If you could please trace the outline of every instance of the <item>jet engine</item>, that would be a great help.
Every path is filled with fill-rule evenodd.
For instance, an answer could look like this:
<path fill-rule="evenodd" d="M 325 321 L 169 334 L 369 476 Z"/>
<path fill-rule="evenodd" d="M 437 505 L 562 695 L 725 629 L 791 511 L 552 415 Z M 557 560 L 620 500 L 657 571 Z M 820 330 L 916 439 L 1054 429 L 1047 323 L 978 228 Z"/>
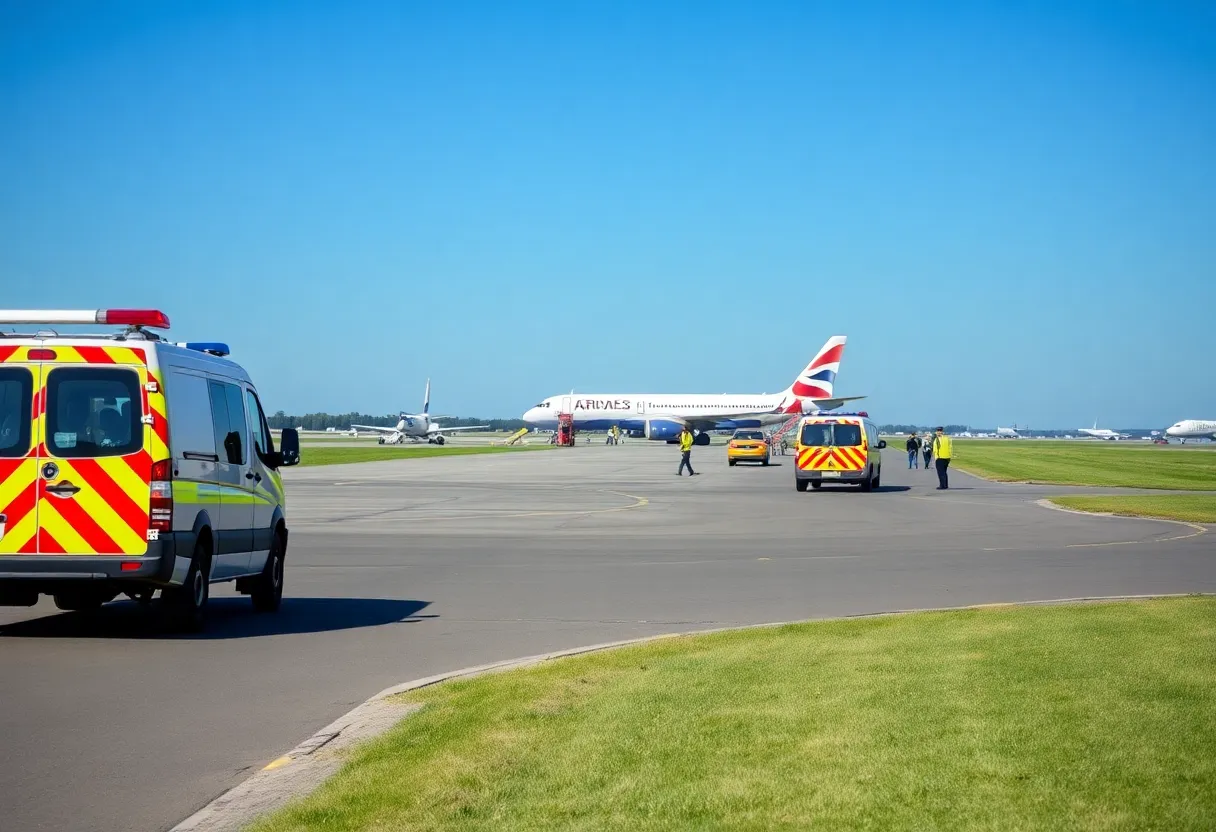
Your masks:
<path fill-rule="evenodd" d="M 683 428 L 681 423 L 669 420 L 659 419 L 646 420 L 644 434 L 646 439 L 660 441 L 674 441 L 678 438 Z"/>

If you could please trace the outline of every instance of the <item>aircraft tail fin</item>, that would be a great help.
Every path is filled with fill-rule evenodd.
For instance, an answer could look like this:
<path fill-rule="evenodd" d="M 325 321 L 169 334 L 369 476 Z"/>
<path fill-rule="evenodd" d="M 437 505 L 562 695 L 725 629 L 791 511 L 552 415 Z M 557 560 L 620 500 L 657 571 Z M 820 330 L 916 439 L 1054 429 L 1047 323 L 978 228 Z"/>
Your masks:
<path fill-rule="evenodd" d="M 424 414 L 429 414 L 430 385 L 429 377 L 426 382 L 424 397 L 424 402 L 422 412 Z"/>
<path fill-rule="evenodd" d="M 833 398 L 834 384 L 848 337 L 843 335 L 831 336 L 807 366 L 792 383 L 787 392 L 801 399 L 829 400 Z"/>

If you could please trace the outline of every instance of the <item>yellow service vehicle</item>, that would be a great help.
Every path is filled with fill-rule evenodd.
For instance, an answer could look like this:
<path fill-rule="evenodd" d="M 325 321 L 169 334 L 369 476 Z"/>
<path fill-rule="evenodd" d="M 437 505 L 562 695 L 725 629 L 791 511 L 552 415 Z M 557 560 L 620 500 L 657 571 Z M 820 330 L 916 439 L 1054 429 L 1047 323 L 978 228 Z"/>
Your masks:
<path fill-rule="evenodd" d="M 91 610 L 122 594 L 147 602 L 156 591 L 182 629 L 201 629 L 211 583 L 233 581 L 259 611 L 276 612 L 281 604 L 288 531 L 281 468 L 299 463 L 298 432 L 284 428 L 277 450 L 258 394 L 247 372 L 228 357 L 228 346 L 217 342 L 170 343 L 153 331 L 169 329 L 168 316 L 157 310 L 0 310 L 0 324 L 36 324 L 40 329 L 28 335 L 0 333 L 0 606 L 33 606 L 41 594 L 51 595 L 61 610 Z M 117 332 L 60 335 L 46 327 L 53 324 L 118 326 Z"/>
<path fill-rule="evenodd" d="M 732 436 L 727 448 L 728 465 L 733 466 L 740 461 L 748 461 L 759 462 L 766 467 L 770 462 L 770 450 L 762 429 L 737 429 Z"/>
<path fill-rule="evenodd" d="M 886 442 L 880 439 L 877 425 L 870 420 L 866 412 L 853 413 L 825 413 L 804 417 L 798 427 L 796 451 L 795 482 L 797 491 L 802 492 L 809 486 L 818 490 L 824 482 L 858 484 L 864 492 L 879 487 L 881 476 L 881 449 L 886 447 Z"/>

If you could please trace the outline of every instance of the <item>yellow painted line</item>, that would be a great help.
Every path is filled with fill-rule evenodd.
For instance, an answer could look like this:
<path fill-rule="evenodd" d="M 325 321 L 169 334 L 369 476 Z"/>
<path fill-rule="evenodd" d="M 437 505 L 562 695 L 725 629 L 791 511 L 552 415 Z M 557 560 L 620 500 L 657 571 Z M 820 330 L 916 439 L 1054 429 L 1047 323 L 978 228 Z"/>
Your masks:
<path fill-rule="evenodd" d="M 284 755 L 278 758 L 265 766 L 263 770 L 268 771 L 274 770 L 290 764 L 292 761 L 292 757 Z"/>
<path fill-rule="evenodd" d="M 459 521 L 477 519 L 506 519 L 530 517 L 565 516 L 584 516 L 628 511 L 644 507 L 649 504 L 648 498 L 614 491 L 605 490 L 601 492 L 634 499 L 634 503 L 628 505 L 599 509 L 521 512 L 511 513 L 465 514 L 455 514 L 448 516 L 416 517 L 411 519 L 415 521 L 434 521 L 455 520 Z"/>
<path fill-rule="evenodd" d="M 1201 526 L 1185 523 L 1185 524 L 1195 530 L 1190 533 L 1171 537 L 1145 540 L 1117 541 L 1109 542 L 1070 544 L 1064 548 L 1079 548 L 1161 543 L 1183 540 L 1197 537 L 1206 533 L 1207 529 Z M 1162 520 L 1162 518 L 1149 518 L 1133 517 L 1127 519 L 1143 519 Z M 1123 517 L 1123 515 L 1107 515 L 1112 516 Z M 1167 521 L 1163 522 L 1183 522 L 1181 521 Z"/>

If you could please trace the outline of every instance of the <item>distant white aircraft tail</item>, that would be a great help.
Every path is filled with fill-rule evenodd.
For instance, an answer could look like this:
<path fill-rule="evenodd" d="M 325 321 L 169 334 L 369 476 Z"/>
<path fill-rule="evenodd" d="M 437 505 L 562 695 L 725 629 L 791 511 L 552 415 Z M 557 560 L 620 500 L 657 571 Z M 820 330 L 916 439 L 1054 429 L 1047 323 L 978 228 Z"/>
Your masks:
<path fill-rule="evenodd" d="M 424 414 L 429 414 L 430 385 L 429 377 L 426 382 L 424 397 L 424 402 L 422 412 Z"/>

